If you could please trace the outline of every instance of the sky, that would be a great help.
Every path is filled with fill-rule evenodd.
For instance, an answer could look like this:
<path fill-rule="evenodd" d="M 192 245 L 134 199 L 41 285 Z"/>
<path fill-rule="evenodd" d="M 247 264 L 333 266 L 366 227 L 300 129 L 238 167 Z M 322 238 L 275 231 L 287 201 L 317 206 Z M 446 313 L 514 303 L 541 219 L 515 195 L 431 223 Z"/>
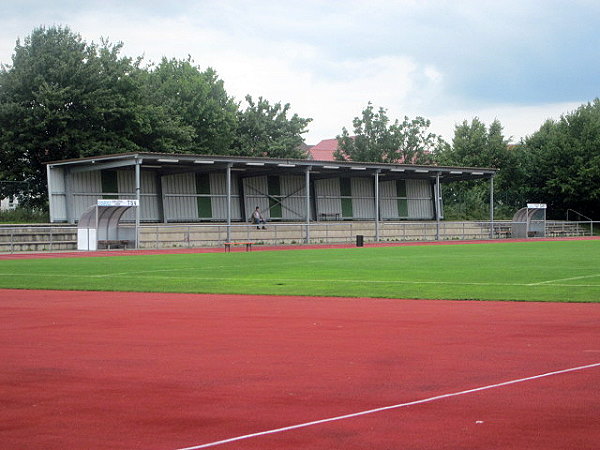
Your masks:
<path fill-rule="evenodd" d="M 143 56 L 148 63 L 160 61 L 162 57 L 182 59 L 189 57 L 203 70 L 211 66 L 224 82 L 226 91 L 244 106 L 245 94 L 291 105 L 292 113 L 313 119 L 304 138 L 309 145 L 341 134 L 343 126 L 352 131 L 352 120 L 371 102 L 376 108 L 383 107 L 391 120 L 421 116 L 431 121 L 430 131 L 451 142 L 456 125 L 477 117 L 489 126 L 496 118 L 503 124 L 505 136 L 515 142 L 535 132 L 547 119 L 557 119 L 599 96 L 600 72 L 600 0 L 342 0 L 32 0 L 0 0 L 0 63 L 10 64 L 17 39 L 24 39 L 40 26 L 67 26 L 87 42 L 98 42 L 103 38 L 124 43 L 123 54 L 134 57 Z"/>

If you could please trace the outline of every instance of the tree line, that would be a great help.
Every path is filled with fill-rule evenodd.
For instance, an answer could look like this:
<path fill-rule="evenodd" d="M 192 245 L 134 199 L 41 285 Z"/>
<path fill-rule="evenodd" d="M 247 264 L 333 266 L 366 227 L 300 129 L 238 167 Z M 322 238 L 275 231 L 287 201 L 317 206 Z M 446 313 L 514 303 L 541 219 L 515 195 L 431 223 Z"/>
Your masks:
<path fill-rule="evenodd" d="M 586 218 L 598 219 L 600 215 L 600 100 L 596 99 L 555 120 L 547 120 L 536 132 L 514 145 L 505 136 L 500 121 L 495 120 L 488 126 L 478 118 L 455 125 L 453 140 L 449 143 L 429 131 L 429 121 L 420 117 L 391 122 L 384 107 L 375 112 L 371 104 L 354 120 L 352 133 L 344 128 L 338 139 L 337 158 L 383 162 L 399 162 L 467 167 L 499 168 L 495 181 L 494 191 L 496 215 L 501 218 L 511 218 L 515 211 L 529 203 L 547 203 L 549 217 L 564 219 L 570 209 L 574 219 L 581 220 Z M 489 186 L 480 182 L 462 182 L 442 185 L 446 219 L 481 219 L 489 215 Z"/>
<path fill-rule="evenodd" d="M 67 27 L 39 27 L 22 41 L 17 41 L 11 64 L 0 66 L 0 197 L 17 196 L 22 203 L 43 208 L 47 202 L 45 162 L 105 154 L 138 151 L 294 158 L 307 158 L 303 137 L 311 120 L 291 113 L 289 104 L 273 103 L 262 97 L 245 96 L 245 106 L 226 92 L 224 83 L 212 68 L 202 69 L 189 57 L 183 60 L 164 58 L 158 63 L 122 56 L 123 44 L 103 40 L 98 44 L 86 42 Z M 504 135 L 501 123 L 497 119 L 488 126 L 477 118 L 456 125 L 452 142 L 447 142 L 429 131 L 430 121 L 422 117 L 392 121 L 383 107 L 375 108 L 371 103 L 354 119 L 351 130 L 344 128 L 338 136 L 337 159 L 371 162 L 395 162 L 499 168 L 495 181 L 495 196 L 498 214 L 507 218 L 527 202 L 549 203 L 549 214 L 562 218 L 569 208 L 594 218 L 600 217 L 600 100 L 596 99 L 555 120 L 548 120 L 533 134 L 513 145 Z M 443 186 L 446 217 L 458 219 L 483 218 L 488 214 L 488 187 L 481 183 L 454 183 Z"/>

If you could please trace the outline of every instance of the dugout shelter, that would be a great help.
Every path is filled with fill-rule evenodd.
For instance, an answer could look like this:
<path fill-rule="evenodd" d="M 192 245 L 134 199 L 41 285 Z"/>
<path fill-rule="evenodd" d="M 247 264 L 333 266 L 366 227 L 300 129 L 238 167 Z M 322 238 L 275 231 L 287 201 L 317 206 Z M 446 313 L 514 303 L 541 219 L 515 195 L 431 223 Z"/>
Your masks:
<path fill-rule="evenodd" d="M 138 204 L 138 200 L 113 200 L 99 199 L 94 206 L 90 206 L 81 216 L 78 222 L 77 237 L 77 250 L 96 250 L 101 247 L 108 248 L 112 246 L 133 246 L 137 247 L 137 227 L 133 228 L 130 226 L 122 226 L 121 221 L 122 216 L 132 207 L 137 208 Z"/>
<path fill-rule="evenodd" d="M 517 238 L 545 237 L 546 223 L 546 215 L 547 205 L 542 203 L 529 203 L 527 206 L 517 211 L 513 217 L 512 230 L 512 237 Z"/>

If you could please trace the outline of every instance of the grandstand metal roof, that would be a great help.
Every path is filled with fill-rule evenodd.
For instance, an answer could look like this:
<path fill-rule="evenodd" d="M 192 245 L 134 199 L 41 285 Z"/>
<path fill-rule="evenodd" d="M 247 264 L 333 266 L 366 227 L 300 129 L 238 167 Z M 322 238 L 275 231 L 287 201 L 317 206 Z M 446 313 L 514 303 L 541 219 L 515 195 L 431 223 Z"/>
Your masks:
<path fill-rule="evenodd" d="M 342 161 L 327 161 L 273 158 L 246 157 L 214 155 L 179 154 L 165 153 L 136 152 L 115 154 L 48 162 L 48 166 L 68 166 L 71 171 L 82 171 L 111 169 L 139 165 L 145 170 L 152 170 L 166 173 L 187 172 L 191 170 L 199 172 L 207 172 L 228 167 L 237 172 L 245 172 L 250 176 L 258 176 L 276 173 L 301 174 L 310 169 L 311 177 L 370 176 L 377 172 L 381 180 L 390 179 L 423 179 L 439 177 L 442 182 L 488 179 L 494 176 L 497 170 L 492 168 L 457 167 L 443 166 Z"/>

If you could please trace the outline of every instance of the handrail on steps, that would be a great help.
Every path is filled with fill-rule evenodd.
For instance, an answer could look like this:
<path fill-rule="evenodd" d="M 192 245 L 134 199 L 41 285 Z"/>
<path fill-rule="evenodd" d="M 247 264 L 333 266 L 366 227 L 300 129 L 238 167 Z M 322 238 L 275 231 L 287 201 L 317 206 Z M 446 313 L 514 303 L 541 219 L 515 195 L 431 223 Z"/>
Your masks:
<path fill-rule="evenodd" d="M 577 211 L 569 208 L 568 210 L 567 208 L 567 219 L 565 220 L 569 221 L 569 211 L 570 211 L 576 214 L 580 217 L 582 217 L 586 219 L 591 222 L 594 220 Z"/>

